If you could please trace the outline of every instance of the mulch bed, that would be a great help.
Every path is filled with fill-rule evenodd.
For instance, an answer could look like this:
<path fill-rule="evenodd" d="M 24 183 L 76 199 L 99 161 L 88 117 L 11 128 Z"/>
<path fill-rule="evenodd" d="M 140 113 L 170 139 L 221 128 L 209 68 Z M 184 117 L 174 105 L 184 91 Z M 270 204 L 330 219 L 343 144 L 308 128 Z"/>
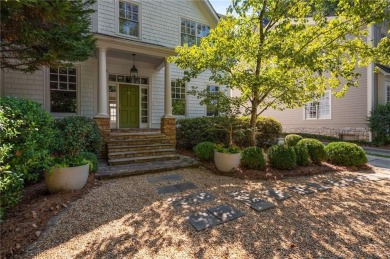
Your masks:
<path fill-rule="evenodd" d="M 23 193 L 23 200 L 10 210 L 6 210 L 4 222 L 0 223 L 1 231 L 1 241 L 0 258 L 14 258 L 23 253 L 27 245 L 35 241 L 41 234 L 50 218 L 56 215 L 69 206 L 71 202 L 76 200 L 81 197 L 95 187 L 100 185 L 100 182 L 95 179 L 93 174 L 90 174 L 86 185 L 81 191 L 63 192 L 55 194 L 50 194 L 47 190 L 44 181 L 31 185 L 26 187 Z"/>
<path fill-rule="evenodd" d="M 227 173 L 220 172 L 216 167 L 213 161 L 206 162 L 201 160 L 202 167 L 203 166 L 211 171 L 216 174 L 226 176 L 247 180 L 277 180 L 294 177 L 315 175 L 322 174 L 339 172 L 348 171 L 352 172 L 356 171 L 369 170 L 372 168 L 367 165 L 361 167 L 345 166 L 338 166 L 323 162 L 319 165 L 314 164 L 309 166 L 300 166 L 295 169 L 291 170 L 282 170 L 274 169 L 269 166 L 267 166 L 266 170 L 256 170 L 240 167 L 237 169 Z M 178 150 L 178 153 L 191 157 L 195 159 L 196 158 L 193 152 L 188 150 Z"/>

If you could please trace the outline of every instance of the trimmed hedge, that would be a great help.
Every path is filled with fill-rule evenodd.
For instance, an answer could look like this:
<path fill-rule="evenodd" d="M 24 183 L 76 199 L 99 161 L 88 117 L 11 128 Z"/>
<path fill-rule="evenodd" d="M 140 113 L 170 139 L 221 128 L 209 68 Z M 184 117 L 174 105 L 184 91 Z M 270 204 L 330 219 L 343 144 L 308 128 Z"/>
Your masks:
<path fill-rule="evenodd" d="M 192 149 L 199 143 L 207 141 L 207 142 L 220 143 L 228 146 L 228 133 L 218 127 L 223 119 L 223 117 L 218 116 L 214 117 L 188 118 L 178 120 L 176 133 L 177 141 L 177 148 Z M 277 143 L 278 138 L 282 131 L 282 126 L 279 122 L 272 118 L 266 117 L 259 117 L 257 124 L 257 131 L 256 138 L 258 147 L 268 147 Z M 234 123 L 235 127 L 234 129 L 233 140 L 234 144 L 241 147 L 249 147 L 249 141 L 251 129 L 250 124 L 250 117 L 241 117 Z"/>
<path fill-rule="evenodd" d="M 316 164 L 318 164 L 327 159 L 327 155 L 325 149 L 325 145 L 321 142 L 315 139 L 308 139 L 304 138 L 297 143 L 297 146 L 303 146 L 307 147 L 308 152 L 310 156 L 311 161 Z"/>
<path fill-rule="evenodd" d="M 203 161 L 209 161 L 213 159 L 214 158 L 214 154 L 215 144 L 211 142 L 202 142 L 195 146 L 194 151 L 196 157 Z"/>
<path fill-rule="evenodd" d="M 303 137 L 299 135 L 294 134 L 290 134 L 285 137 L 285 144 L 290 147 L 296 146 L 299 141 L 303 139 Z"/>
<path fill-rule="evenodd" d="M 286 170 L 290 170 L 296 168 L 297 166 L 297 158 L 293 148 L 291 147 L 283 146 L 279 145 L 275 145 L 268 149 L 268 157 L 271 167 L 278 169 Z"/>
<path fill-rule="evenodd" d="M 244 149 L 241 154 L 241 165 L 242 165 L 247 168 L 260 170 L 265 169 L 266 165 L 266 161 L 265 161 L 263 149 L 258 147 L 250 147 L 245 149 Z"/>
<path fill-rule="evenodd" d="M 301 166 L 307 166 L 311 164 L 310 156 L 308 152 L 308 150 L 306 146 L 294 146 L 293 148 L 296 155 L 297 160 L 297 164 Z"/>
<path fill-rule="evenodd" d="M 335 142 L 328 144 L 325 148 L 328 158 L 329 162 L 333 164 L 347 166 L 362 166 L 368 162 L 366 155 L 363 149 L 357 145 L 352 143 L 340 142 Z"/>

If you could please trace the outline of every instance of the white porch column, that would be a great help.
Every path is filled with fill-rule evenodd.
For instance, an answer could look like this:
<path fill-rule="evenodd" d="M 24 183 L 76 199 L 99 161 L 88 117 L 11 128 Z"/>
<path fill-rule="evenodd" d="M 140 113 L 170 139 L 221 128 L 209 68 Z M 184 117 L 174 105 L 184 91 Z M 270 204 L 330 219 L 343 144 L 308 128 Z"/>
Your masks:
<path fill-rule="evenodd" d="M 172 114 L 172 106 L 171 87 L 171 69 L 170 64 L 167 60 L 166 57 L 164 62 L 165 64 L 165 92 L 164 113 L 164 117 L 173 117 Z"/>
<path fill-rule="evenodd" d="M 108 117 L 108 96 L 107 81 L 107 77 L 106 73 L 107 69 L 106 60 L 106 48 L 101 47 L 100 46 L 98 50 L 99 54 L 99 61 L 98 59 L 99 65 L 98 63 L 99 71 L 98 92 L 98 111 L 97 116 L 100 117 Z"/>

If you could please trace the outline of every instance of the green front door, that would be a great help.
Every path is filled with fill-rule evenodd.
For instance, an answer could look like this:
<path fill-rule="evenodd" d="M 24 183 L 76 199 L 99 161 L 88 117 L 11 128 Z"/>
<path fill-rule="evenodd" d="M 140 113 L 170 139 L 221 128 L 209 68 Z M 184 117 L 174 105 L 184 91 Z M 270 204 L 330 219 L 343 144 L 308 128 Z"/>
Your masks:
<path fill-rule="evenodd" d="M 131 85 L 120 85 L 119 88 L 119 128 L 139 128 L 139 87 Z"/>

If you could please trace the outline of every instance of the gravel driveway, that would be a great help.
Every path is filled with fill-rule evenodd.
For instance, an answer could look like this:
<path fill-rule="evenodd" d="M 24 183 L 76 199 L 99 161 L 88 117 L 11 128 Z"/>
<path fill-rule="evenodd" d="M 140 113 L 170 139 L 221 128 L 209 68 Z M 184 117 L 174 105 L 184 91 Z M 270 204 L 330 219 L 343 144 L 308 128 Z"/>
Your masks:
<path fill-rule="evenodd" d="M 204 169 L 186 169 L 181 171 L 166 172 L 159 175 L 181 174 L 185 180 L 195 183 L 199 188 L 178 194 L 164 195 L 157 194 L 156 188 L 169 183 L 151 183 L 146 180 L 150 175 L 136 176 L 105 181 L 102 185 L 75 202 L 54 221 L 41 236 L 36 243 L 32 244 L 24 257 L 55 258 L 269 258 L 273 257 L 304 258 L 335 258 L 390 258 L 390 180 L 370 182 L 343 188 L 334 187 L 331 191 L 309 195 L 293 194 L 293 197 L 282 202 L 277 202 L 259 192 L 271 187 L 277 189 L 309 181 L 319 182 L 325 179 L 339 179 L 356 173 L 341 173 L 291 179 L 276 182 L 272 181 L 248 181 L 215 175 Z M 244 212 L 246 216 L 197 233 L 185 218 L 192 212 L 223 203 L 227 203 Z M 259 213 L 230 197 L 226 192 L 243 190 L 254 193 L 276 204 L 276 208 Z M 193 193 L 198 191 L 208 191 L 218 198 L 214 201 L 178 210 L 174 209 L 170 199 Z"/>

